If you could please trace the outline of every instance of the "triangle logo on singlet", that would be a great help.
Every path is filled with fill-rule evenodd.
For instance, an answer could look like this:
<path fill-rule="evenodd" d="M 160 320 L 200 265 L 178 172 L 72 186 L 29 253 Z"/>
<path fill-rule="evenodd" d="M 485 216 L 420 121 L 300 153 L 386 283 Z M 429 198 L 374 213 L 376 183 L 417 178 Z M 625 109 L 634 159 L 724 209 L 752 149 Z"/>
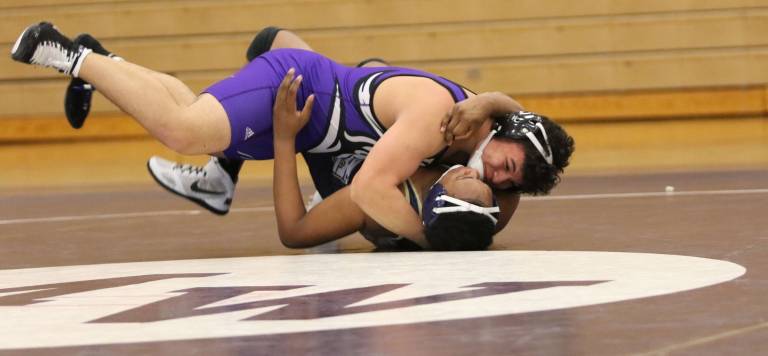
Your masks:
<path fill-rule="evenodd" d="M 249 127 L 246 127 L 245 133 L 245 137 L 244 140 L 248 140 L 250 138 L 255 135 L 254 131 Z"/>

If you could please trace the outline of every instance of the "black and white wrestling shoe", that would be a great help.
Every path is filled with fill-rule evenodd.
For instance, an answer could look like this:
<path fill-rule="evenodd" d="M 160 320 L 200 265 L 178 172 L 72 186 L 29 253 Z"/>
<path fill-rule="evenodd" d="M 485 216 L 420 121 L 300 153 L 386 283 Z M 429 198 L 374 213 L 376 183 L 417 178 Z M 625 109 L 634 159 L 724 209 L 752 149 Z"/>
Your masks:
<path fill-rule="evenodd" d="M 90 111 L 92 98 L 95 87 L 89 83 L 79 78 L 72 78 L 66 90 L 65 97 L 65 113 L 69 123 L 73 128 L 78 129 L 82 127 Z M 73 41 L 75 47 L 89 49 L 95 53 L 109 57 L 115 60 L 122 60 L 122 58 L 115 55 L 104 48 L 99 41 L 89 34 L 80 34 Z"/>
<path fill-rule="evenodd" d="M 234 193 L 235 184 L 232 179 L 215 157 L 211 157 L 210 161 L 203 167 L 179 164 L 153 155 L 148 162 L 148 170 L 157 183 L 169 191 L 192 201 L 216 214 L 226 215 L 229 211 Z"/>
<path fill-rule="evenodd" d="M 91 104 L 93 93 L 95 89 L 92 85 L 79 78 L 72 78 L 66 90 L 65 97 L 65 113 L 69 123 L 73 129 L 77 129 L 81 128 L 90 111 Z"/>
<path fill-rule="evenodd" d="M 83 61 L 88 54 L 92 52 L 90 49 L 74 45 L 71 40 L 59 32 L 53 24 L 46 22 L 43 22 L 27 27 L 18 38 L 13 47 L 11 53 L 13 60 L 20 62 L 46 67 L 50 67 L 55 69 L 62 73 L 77 77 Z"/>

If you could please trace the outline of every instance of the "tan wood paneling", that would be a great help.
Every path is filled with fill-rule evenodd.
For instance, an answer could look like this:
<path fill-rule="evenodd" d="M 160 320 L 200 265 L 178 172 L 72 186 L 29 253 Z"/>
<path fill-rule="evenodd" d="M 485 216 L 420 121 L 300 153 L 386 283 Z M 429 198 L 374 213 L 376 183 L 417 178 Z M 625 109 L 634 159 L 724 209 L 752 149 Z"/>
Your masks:
<path fill-rule="evenodd" d="M 8 9 L 10 8 L 25 9 L 42 6 L 51 7 L 58 7 L 87 4 L 103 4 L 107 3 L 111 4 L 125 2 L 139 2 L 136 0 L 0 0 L 0 8 Z"/>
<path fill-rule="evenodd" d="M 577 123 L 599 127 L 600 122 L 604 123 L 650 119 L 665 120 L 717 117 L 728 118 L 729 125 L 740 122 L 742 118 L 753 116 L 768 117 L 768 109 L 765 98 L 766 90 L 763 86 L 750 88 L 718 88 L 705 90 L 610 93 L 582 95 L 565 95 L 561 96 L 547 95 L 517 97 L 528 110 L 540 112 L 566 124 Z M 124 114 L 92 114 L 82 129 L 74 130 L 69 127 L 63 115 L 59 114 L 48 116 L 10 118 L 0 119 L 0 143 L 26 142 L 53 140 L 77 141 L 98 139 L 105 140 L 147 136 L 146 131 Z M 768 138 L 768 132 L 763 131 L 762 136 Z"/>
<path fill-rule="evenodd" d="M 704 86 L 759 85 L 768 82 L 768 48 L 761 47 L 745 50 L 704 50 L 663 55 L 625 55 L 608 57 L 596 56 L 575 56 L 565 59 L 554 59 L 543 62 L 531 61 L 484 61 L 424 64 L 423 69 L 442 75 L 479 92 L 498 90 L 513 94 L 536 94 L 593 91 L 611 91 L 674 88 L 692 88 Z"/>
<path fill-rule="evenodd" d="M 616 120 L 765 116 L 768 97 L 768 0 L 591 0 L 588 5 L 568 0 L 537 1 L 533 0 L 468 2 L 456 0 L 406 1 L 309 0 L 295 1 L 259 0 L 126 1 L 116 0 L 16 1 L 0 1 L 0 53 L 8 53 L 12 42 L 24 26 L 44 18 L 55 22 L 65 31 L 87 31 L 98 35 L 113 50 L 142 65 L 177 75 L 196 91 L 228 75 L 244 62 L 244 51 L 254 32 L 266 25 L 275 24 L 296 29 L 316 50 L 349 65 L 367 56 L 385 57 L 398 65 L 417 67 L 448 77 L 476 91 L 503 91 L 520 99 L 529 109 L 539 111 L 567 123 L 613 126 Z M 1 56 L 0 67 L 0 142 L 26 142 L 44 140 L 103 140 L 145 137 L 143 130 L 97 94 L 92 115 L 84 130 L 71 130 L 63 118 L 63 91 L 67 81 L 50 70 L 36 69 L 11 62 L 8 56 Z"/>
<path fill-rule="evenodd" d="M 83 128 L 76 130 L 71 128 L 63 115 L 58 116 L 42 117 L 31 117 L 0 120 L 0 143 L 38 142 L 49 141 L 72 141 L 95 140 L 107 140 L 133 138 L 145 138 L 150 137 L 141 126 L 128 116 L 119 114 L 113 115 L 92 115 L 86 123 Z"/>
<path fill-rule="evenodd" d="M 367 57 L 383 57 L 397 64 L 415 64 L 426 61 L 436 62 L 443 61 L 496 58 L 510 61 L 527 60 L 543 61 L 575 54 L 596 54 L 608 56 L 618 53 L 637 51 L 663 53 L 689 49 L 768 46 L 768 8 L 746 12 L 739 10 L 725 10 L 705 13 L 625 16 L 553 21 L 549 19 L 482 24 L 425 25 L 417 29 L 410 28 L 315 31 L 306 31 L 299 34 L 318 51 L 340 62 L 351 64 Z M 252 38 L 253 34 L 234 34 L 223 36 L 201 36 L 116 40 L 103 41 L 107 48 L 134 62 L 159 71 L 168 72 L 198 71 L 216 69 L 234 69 L 243 64 L 245 49 Z M 0 63 L 0 79 L 44 78 L 55 75 L 54 71 L 44 71 L 14 63 L 5 57 Z M 0 46 L 0 53 L 10 51 L 11 44 Z"/>
<path fill-rule="evenodd" d="M 661 89 L 687 89 L 700 87 L 761 85 L 768 82 L 768 49 L 755 49 L 744 52 L 732 51 L 699 51 L 692 53 L 661 57 L 653 56 L 588 57 L 571 58 L 545 63 L 527 62 L 483 61 L 425 64 L 423 68 L 456 81 L 475 91 L 501 91 L 516 96 L 527 94 L 560 94 L 587 93 L 597 91 L 615 91 Z M 63 78 L 55 80 L 0 82 L 0 97 L 3 101 L 0 111 L 0 117 L 27 115 L 39 115 L 60 114 L 67 80 Z M 179 77 L 194 90 L 198 91 L 222 78 L 229 76 L 232 71 L 215 71 L 211 72 L 183 74 Z M 115 108 L 98 96 L 92 109 L 96 112 L 115 112 Z"/>
<path fill-rule="evenodd" d="M 618 122 L 602 123 L 571 123 L 564 125 L 576 141 L 576 150 L 572 159 L 572 165 L 567 169 L 569 173 L 604 171 L 678 170 L 715 168 L 768 168 L 768 117 L 755 117 L 728 121 L 727 127 L 721 119 L 714 119 Z"/>
<path fill-rule="evenodd" d="M 575 121 L 601 120 L 608 121 L 613 120 L 664 119 L 694 117 L 710 117 L 717 116 L 726 117 L 764 115 L 768 116 L 768 110 L 765 99 L 765 89 L 761 87 L 749 88 L 724 88 L 672 91 L 650 91 L 573 95 L 526 95 L 515 98 L 529 110 L 544 113 L 555 119 L 566 122 Z"/>
<path fill-rule="evenodd" d="M 370 26 L 463 22 L 479 22 L 515 19 L 550 18 L 573 16 L 606 15 L 752 7 L 768 5 L 768 0 L 591 0 L 589 4 L 564 0 L 552 0 L 544 2 L 536 0 L 491 0 L 470 2 L 461 0 L 427 0 L 421 1 L 401 0 L 379 1 L 335 0 L 294 2 L 274 1 L 173 1 L 105 4 L 9 9 L 0 14 L 0 43 L 11 43 L 22 29 L 29 24 L 44 20 L 52 21 L 66 31 L 94 32 L 108 38 L 244 32 L 250 33 L 266 25 L 276 24 L 295 29 L 339 28 L 343 27 L 354 28 Z"/>
<path fill-rule="evenodd" d="M 726 126 L 723 118 L 713 118 L 682 120 L 648 121 L 633 121 L 604 123 L 598 122 L 572 122 L 564 125 L 570 134 L 576 138 L 577 146 L 582 145 L 597 149 L 602 148 L 636 148 L 648 146 L 655 146 L 671 148 L 679 148 L 687 146 L 706 146 L 707 142 L 717 142 L 723 144 L 733 144 L 741 142 L 766 142 L 767 138 L 765 129 L 768 124 L 768 117 L 746 117 L 738 119 L 728 120 Z"/>
<path fill-rule="evenodd" d="M 151 139 L 128 140 L 63 142 L 43 142 L 36 144 L 4 145 L 0 146 L 0 163 L 5 167 L 0 177 L 0 190 L 15 187 L 40 187 L 51 188 L 75 184 L 80 185 L 97 186 L 107 184 L 139 183 L 154 184 L 146 168 L 146 162 L 152 155 L 158 155 L 168 159 L 200 165 L 204 164 L 210 158 L 206 156 L 184 156 L 177 154 Z M 272 161 L 249 161 L 240 173 L 240 181 L 264 180 L 271 185 L 272 173 Z M 301 157 L 297 156 L 298 174 L 302 183 L 311 184 L 308 171 Z M 166 194 L 159 186 L 157 194 Z"/>
<path fill-rule="evenodd" d="M 676 120 L 661 122 L 566 123 L 566 128 L 576 139 L 576 151 L 565 175 L 582 172 L 708 169 L 768 167 L 768 117 L 728 121 L 728 134 L 724 136 L 722 120 Z M 0 178 L 0 188 L 27 186 L 40 186 L 47 187 L 74 184 L 102 184 L 109 183 L 152 182 L 145 169 L 146 161 L 151 155 L 161 155 L 167 158 L 200 164 L 205 163 L 206 157 L 188 157 L 175 154 L 153 140 L 128 140 L 65 142 L 42 142 L 38 144 L 0 145 L 0 161 L 5 169 Z M 255 161 L 246 163 L 240 179 L 271 179 L 273 164 L 269 161 Z M 305 180 L 308 175 L 303 162 L 300 166 L 300 174 Z"/>

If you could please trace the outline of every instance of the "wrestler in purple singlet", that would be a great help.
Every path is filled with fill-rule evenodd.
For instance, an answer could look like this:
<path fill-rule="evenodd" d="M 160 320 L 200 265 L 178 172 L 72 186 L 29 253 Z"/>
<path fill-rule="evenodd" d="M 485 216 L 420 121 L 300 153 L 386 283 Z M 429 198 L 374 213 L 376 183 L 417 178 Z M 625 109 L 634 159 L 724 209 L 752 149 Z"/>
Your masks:
<path fill-rule="evenodd" d="M 315 94 L 315 102 L 309 122 L 298 134 L 296 141 L 296 150 L 302 153 L 308 165 L 316 188 L 324 198 L 349 184 L 372 147 L 386 130 L 376 117 L 372 107 L 374 91 L 382 81 L 395 76 L 418 76 L 432 79 L 446 88 L 457 102 L 467 98 L 462 87 L 441 77 L 422 71 L 396 67 L 378 67 L 360 68 L 344 66 L 314 52 L 297 49 L 276 49 L 257 57 L 234 75 L 215 84 L 205 90 L 222 104 L 229 118 L 231 129 L 231 144 L 224 152 L 227 157 L 254 160 L 273 159 L 272 111 L 275 97 L 282 79 L 291 67 L 296 69 L 296 75 L 304 75 L 297 97 L 297 107 L 302 108 L 310 94 Z M 421 163 L 425 165 L 438 163 L 441 153 Z"/>

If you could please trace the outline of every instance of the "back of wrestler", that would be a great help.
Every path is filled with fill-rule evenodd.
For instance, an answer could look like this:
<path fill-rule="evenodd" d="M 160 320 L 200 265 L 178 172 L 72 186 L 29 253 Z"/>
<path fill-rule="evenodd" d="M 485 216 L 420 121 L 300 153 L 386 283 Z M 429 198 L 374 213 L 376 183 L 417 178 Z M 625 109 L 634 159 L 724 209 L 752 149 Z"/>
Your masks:
<path fill-rule="evenodd" d="M 234 75 L 215 84 L 204 91 L 214 96 L 221 103 L 228 115 L 232 133 L 230 146 L 224 151 L 226 157 L 232 159 L 269 159 L 273 158 L 272 108 L 277 90 L 287 71 L 294 69 L 296 75 L 302 77 L 296 96 L 298 107 L 303 107 L 311 94 L 315 96 L 315 102 L 309 122 L 299 133 L 296 139 L 296 150 L 303 153 L 309 166 L 318 191 L 324 197 L 349 184 L 371 148 L 392 123 L 379 121 L 373 109 L 372 100 L 376 88 L 383 80 L 396 76 L 411 76 L 426 77 L 452 87 L 450 91 L 457 101 L 465 98 L 460 87 L 434 75 L 416 70 L 392 67 L 359 68 L 344 66 L 314 52 L 298 49 L 275 49 L 256 58 Z"/>

